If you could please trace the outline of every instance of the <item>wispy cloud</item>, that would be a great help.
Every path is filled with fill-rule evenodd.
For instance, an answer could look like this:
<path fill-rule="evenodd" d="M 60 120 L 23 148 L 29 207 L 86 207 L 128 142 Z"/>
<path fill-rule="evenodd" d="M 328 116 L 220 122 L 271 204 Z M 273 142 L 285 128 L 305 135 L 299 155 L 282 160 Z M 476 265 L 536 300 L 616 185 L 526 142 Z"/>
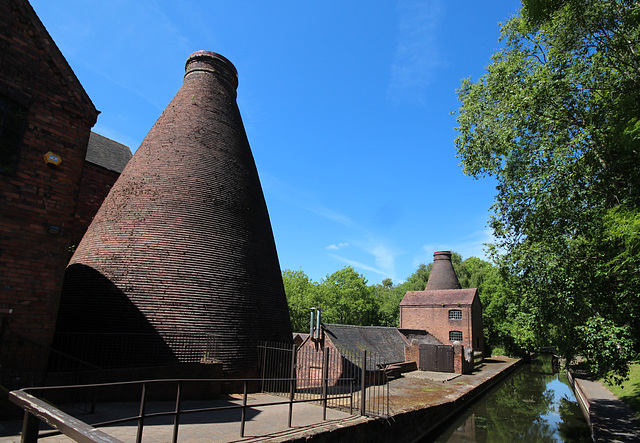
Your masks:
<path fill-rule="evenodd" d="M 349 243 L 340 243 L 336 244 L 327 245 L 325 249 L 330 250 L 339 250 L 348 246 L 349 246 Z"/>
<path fill-rule="evenodd" d="M 261 173 L 260 176 L 262 185 L 266 189 L 280 200 L 305 210 L 316 214 L 324 218 L 349 227 L 353 227 L 353 223 L 350 217 L 332 210 L 318 201 L 312 193 L 293 187 L 283 182 L 276 177 L 267 173 Z"/>
<path fill-rule="evenodd" d="M 260 173 L 263 188 L 280 200 L 320 216 L 325 219 L 333 221 L 349 229 L 349 237 L 355 239 L 348 242 L 335 242 L 324 247 L 326 251 L 343 251 L 342 256 L 329 252 L 329 256 L 356 269 L 373 272 L 386 277 L 396 278 L 395 262 L 396 252 L 382 241 L 376 240 L 374 235 L 365 228 L 357 224 L 347 215 L 336 212 L 318 202 L 311 193 L 290 186 L 279 179 L 267 173 Z M 369 257 L 368 261 L 375 264 L 368 264 L 360 260 L 355 260 L 345 256 L 346 248 L 350 248 L 348 255 L 357 255 L 361 257 L 365 254 Z"/>
<path fill-rule="evenodd" d="M 339 261 L 347 264 L 353 267 L 357 270 L 374 272 L 385 277 L 396 279 L 395 264 L 395 258 L 397 254 L 385 245 L 370 239 L 370 242 L 358 242 L 349 245 L 353 247 L 349 255 L 359 254 L 360 255 L 365 254 L 371 258 L 364 261 L 360 260 L 356 260 L 346 257 L 344 253 L 341 255 L 333 254 L 329 254 L 329 256 Z M 341 249 L 339 244 L 325 248 L 328 250 L 335 251 Z M 374 261 L 375 265 L 364 263 Z"/>
<path fill-rule="evenodd" d="M 355 269 L 359 269 L 368 271 L 376 273 L 381 275 L 385 277 L 390 277 L 385 271 L 363 263 L 355 260 L 349 259 L 345 257 L 335 254 L 330 254 L 331 257 L 335 258 L 335 259 L 353 267 Z"/>
<path fill-rule="evenodd" d="M 384 274 L 392 278 L 395 278 L 395 256 L 396 254 L 383 244 L 374 245 L 370 252 L 375 257 L 375 261 L 378 268 L 384 270 Z"/>
<path fill-rule="evenodd" d="M 434 71 L 446 65 L 438 49 L 437 31 L 443 16 L 442 0 L 417 1 L 401 0 L 397 6 L 398 18 L 398 36 L 396 49 L 392 66 L 390 82 L 387 92 L 387 98 L 393 102 L 410 102 L 418 104 L 425 104 L 425 95 L 426 89 L 433 79 Z"/>

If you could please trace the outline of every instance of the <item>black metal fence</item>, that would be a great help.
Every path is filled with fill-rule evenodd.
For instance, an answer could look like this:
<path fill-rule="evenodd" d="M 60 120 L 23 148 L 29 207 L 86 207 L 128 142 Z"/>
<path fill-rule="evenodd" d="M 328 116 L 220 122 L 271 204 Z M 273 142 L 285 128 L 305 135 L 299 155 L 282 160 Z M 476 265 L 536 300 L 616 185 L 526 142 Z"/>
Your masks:
<path fill-rule="evenodd" d="M 153 333 L 56 333 L 53 346 L 56 349 L 103 368 L 133 367 L 166 365 L 180 363 L 194 363 L 209 358 L 213 359 L 217 356 L 222 338 L 212 333 L 171 333 L 155 332 Z M 60 364 L 64 362 L 51 361 L 50 370 L 55 371 L 65 371 L 65 367 Z"/>
<path fill-rule="evenodd" d="M 3 318 L 0 321 L 0 384 L 9 390 L 47 384 L 47 374 L 51 372 L 51 366 L 64 367 L 65 371 L 76 374 L 73 379 L 77 382 L 91 382 L 96 380 L 96 375 L 100 368 L 75 357 L 15 333 L 11 328 L 7 319 Z M 89 378 L 85 377 L 89 373 Z"/>
<path fill-rule="evenodd" d="M 259 347 L 260 368 L 263 392 L 283 396 L 288 396 L 297 401 L 316 401 L 326 407 L 352 412 L 357 410 L 362 415 L 381 417 L 389 417 L 389 388 L 385 362 L 379 355 L 365 351 L 357 352 L 326 347 L 301 347 L 280 343 L 264 342 Z"/>

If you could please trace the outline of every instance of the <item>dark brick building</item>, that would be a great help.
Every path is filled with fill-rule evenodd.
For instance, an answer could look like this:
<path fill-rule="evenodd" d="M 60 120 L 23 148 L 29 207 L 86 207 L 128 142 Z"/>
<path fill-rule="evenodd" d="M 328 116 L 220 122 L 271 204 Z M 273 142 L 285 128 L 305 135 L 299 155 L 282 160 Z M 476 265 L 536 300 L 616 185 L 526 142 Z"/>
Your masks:
<path fill-rule="evenodd" d="M 91 132 L 81 179 L 78 201 L 75 216 L 75 222 L 72 239 L 72 246 L 77 246 L 111 188 L 132 156 L 130 149 L 126 146 L 94 132 Z"/>
<path fill-rule="evenodd" d="M 393 327 L 340 325 L 336 324 L 321 324 L 319 338 L 306 336 L 299 346 L 296 370 L 299 388 L 317 387 L 322 385 L 323 369 L 323 349 L 328 348 L 331 356 L 327 376 L 331 379 L 330 386 L 337 386 L 341 384 L 342 380 L 351 377 L 357 377 L 361 370 L 361 359 L 362 351 L 367 351 L 368 357 L 367 369 L 371 384 L 375 384 L 373 380 L 382 381 L 386 379 L 379 374 L 385 367 L 398 363 L 405 363 L 405 349 L 410 345 L 405 336 Z"/>
<path fill-rule="evenodd" d="M 3 0 L 0 4 L 0 208 L 0 315 L 9 319 L 12 329 L 22 335 L 46 344 L 52 340 L 65 267 L 69 257 L 68 250 L 74 236 L 73 228 L 91 126 L 95 124 L 98 112 L 63 56 L 26 0 Z"/>
<path fill-rule="evenodd" d="M 225 370 L 250 371 L 257 367 L 257 346 L 260 341 L 291 342 L 291 326 L 270 222 L 255 164 L 236 103 L 237 73 L 233 65 L 223 57 L 211 52 L 199 51 L 188 57 L 183 85 L 148 134 L 105 200 L 79 245 L 66 271 L 57 329 L 59 345 L 81 350 L 79 357 L 97 363 L 106 358 L 121 365 L 199 361 L 203 356 L 224 362 Z M 80 348 L 72 344 L 74 338 L 85 339 L 89 334 L 98 341 Z M 122 339 L 121 345 L 109 347 L 116 336 Z"/>
<path fill-rule="evenodd" d="M 43 383 L 45 370 L 50 353 L 47 346 L 52 342 L 65 269 L 74 246 L 78 244 L 92 218 L 131 155 L 129 148 L 90 131 L 96 120 L 98 112 L 33 10 L 26 0 L 8 0 L 0 2 L 0 206 L 0 362 L 0 385 L 8 389 Z M 0 394 L 0 413 L 4 412 L 2 398 Z"/>
<path fill-rule="evenodd" d="M 400 304 L 400 329 L 426 330 L 441 342 L 449 345 L 456 341 L 460 342 L 466 348 L 471 348 L 476 351 L 483 351 L 484 347 L 482 319 L 482 308 L 477 289 L 462 289 L 456 275 L 451 262 L 451 253 L 447 251 L 434 252 L 434 263 L 425 291 L 408 291 Z"/>

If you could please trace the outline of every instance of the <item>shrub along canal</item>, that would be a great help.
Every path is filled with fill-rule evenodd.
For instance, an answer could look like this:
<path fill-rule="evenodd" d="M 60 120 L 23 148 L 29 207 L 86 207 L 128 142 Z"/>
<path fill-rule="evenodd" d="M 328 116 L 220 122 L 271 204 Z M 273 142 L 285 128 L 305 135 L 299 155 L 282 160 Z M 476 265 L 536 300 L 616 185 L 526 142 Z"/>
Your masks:
<path fill-rule="evenodd" d="M 534 359 L 531 364 L 522 365 L 514 374 L 498 385 L 467 409 L 434 439 L 430 438 L 423 441 L 440 443 L 465 442 L 592 442 L 590 429 L 582 413 L 565 374 L 556 372 L 552 363 L 552 356 L 543 354 Z"/>

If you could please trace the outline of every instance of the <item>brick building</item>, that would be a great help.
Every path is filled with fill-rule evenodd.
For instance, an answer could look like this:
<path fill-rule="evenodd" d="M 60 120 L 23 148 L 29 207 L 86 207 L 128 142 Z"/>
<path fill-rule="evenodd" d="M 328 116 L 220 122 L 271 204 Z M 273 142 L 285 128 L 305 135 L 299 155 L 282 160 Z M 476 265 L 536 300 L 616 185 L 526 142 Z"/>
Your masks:
<path fill-rule="evenodd" d="M 382 373 L 389 365 L 405 363 L 405 349 L 410 345 L 405 337 L 395 327 L 361 326 L 330 324 L 322 324 L 317 338 L 307 335 L 299 346 L 296 370 L 299 387 L 321 387 L 323 375 L 323 349 L 328 348 L 329 353 L 327 375 L 330 380 L 330 386 L 338 386 L 347 378 L 358 378 L 361 370 L 362 360 L 362 351 L 367 351 L 367 375 L 369 384 L 385 383 L 386 379 Z M 410 369 L 416 369 L 414 364 Z"/>
<path fill-rule="evenodd" d="M 0 207 L 0 315 L 9 319 L 12 329 L 17 333 L 46 344 L 52 340 L 65 267 L 69 257 L 68 250 L 74 236 L 74 222 L 91 126 L 96 122 L 98 112 L 72 70 L 33 10 L 26 0 L 3 0 L 0 4 Z"/>
<path fill-rule="evenodd" d="M 0 2 L 0 204 L 2 208 L 0 212 L 0 384 L 5 388 L 16 388 L 42 383 L 49 355 L 48 345 L 52 343 L 64 273 L 74 245 L 78 244 L 95 213 L 131 156 L 129 148 L 90 131 L 99 114 L 63 56 L 26 0 L 7 0 Z M 0 410 L 3 403 L 0 395 Z"/>
<path fill-rule="evenodd" d="M 77 246 L 79 243 L 105 198 L 132 156 L 131 150 L 127 146 L 91 131 L 81 179 L 78 201 L 75 216 L 75 223 L 71 242 L 72 246 Z"/>
<path fill-rule="evenodd" d="M 434 263 L 425 291 L 408 291 L 400 304 L 400 329 L 426 330 L 441 342 L 450 345 L 457 341 L 461 343 L 467 349 L 471 348 L 475 351 L 483 351 L 484 347 L 482 319 L 482 308 L 477 289 L 462 289 L 456 275 L 451 262 L 451 253 L 447 251 L 434 252 Z"/>
<path fill-rule="evenodd" d="M 255 164 L 236 102 L 237 71 L 226 58 L 208 51 L 198 51 L 187 59 L 183 85 L 155 123 L 101 206 L 67 267 L 56 331 L 56 342 L 60 349 L 96 364 L 108 363 L 129 366 L 157 363 L 183 363 L 197 361 L 206 356 L 222 362 L 226 371 L 251 373 L 257 370 L 257 346 L 260 341 L 292 342 L 288 309 L 270 221 Z M 122 345 L 111 346 L 117 336 Z"/>

